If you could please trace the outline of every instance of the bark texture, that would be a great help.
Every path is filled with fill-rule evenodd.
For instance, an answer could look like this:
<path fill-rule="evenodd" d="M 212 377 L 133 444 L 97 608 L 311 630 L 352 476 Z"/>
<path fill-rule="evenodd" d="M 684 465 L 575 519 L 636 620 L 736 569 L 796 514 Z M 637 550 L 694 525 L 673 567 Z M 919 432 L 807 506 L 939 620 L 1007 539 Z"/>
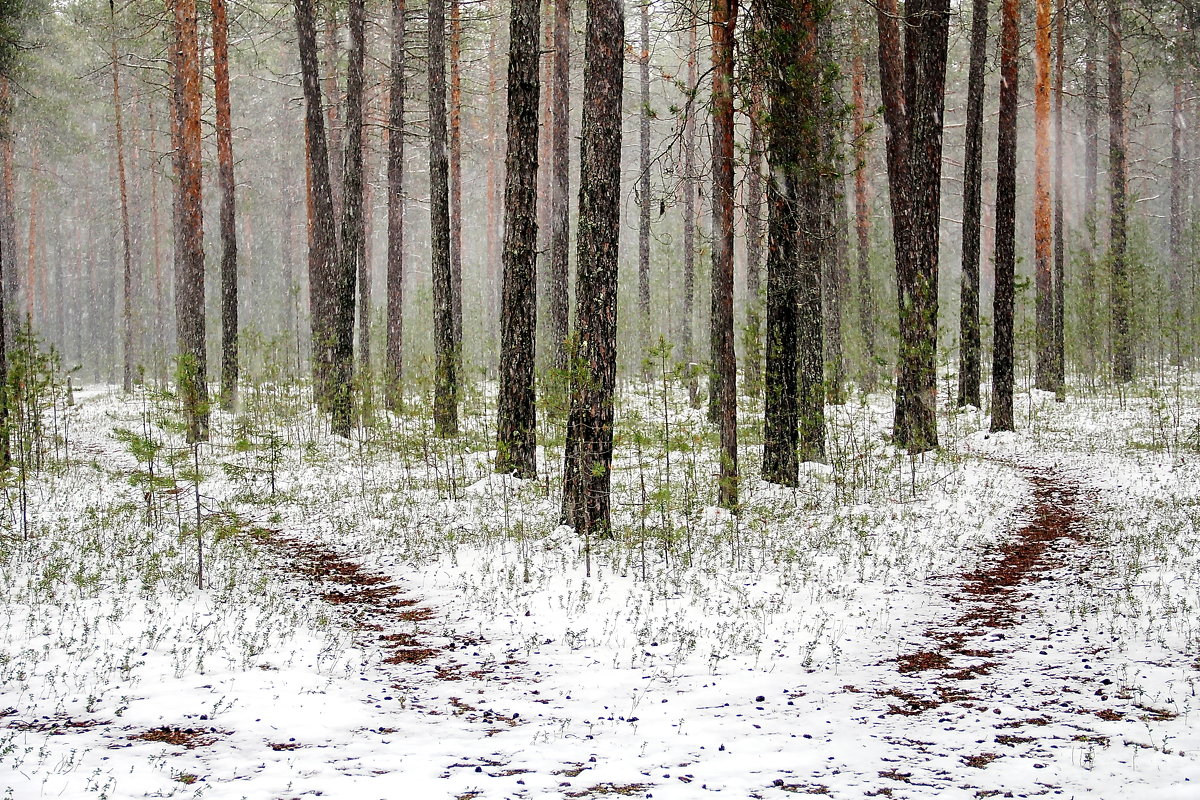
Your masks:
<path fill-rule="evenodd" d="M 720 468 L 718 502 L 723 508 L 736 508 L 738 472 L 736 414 L 736 369 L 733 314 L 734 266 L 734 123 L 733 100 L 734 56 L 734 33 L 736 29 L 737 0 L 714 0 L 712 11 L 713 95 L 713 218 L 711 336 L 712 377 L 710 381 L 710 416 L 718 425 L 720 436 Z"/>
<path fill-rule="evenodd" d="M 983 109 L 985 97 L 984 77 L 988 34 L 988 0 L 973 0 L 970 56 L 968 78 L 963 195 L 962 259 L 960 294 L 960 364 L 957 402 L 961 406 L 981 406 L 980 390 L 981 374 L 981 343 L 979 313 L 980 291 L 980 233 L 983 138 Z"/>
<path fill-rule="evenodd" d="M 1013 431 L 1015 246 L 1015 200 L 1018 90 L 1019 0 L 1003 0 L 1000 46 L 1000 67 L 1001 73 L 997 155 L 996 224 L 994 265 L 995 281 L 993 316 L 994 327 L 991 414 L 991 431 Z"/>
<path fill-rule="evenodd" d="M 552 81 L 550 100 L 552 131 L 551 155 L 552 159 L 550 233 L 551 252 L 549 282 L 549 338 L 551 345 L 551 365 L 557 377 L 565 375 L 568 368 L 567 338 L 569 323 L 569 278 L 570 106 L 570 0 L 555 0 L 553 40 L 554 46 Z"/>
<path fill-rule="evenodd" d="M 428 66 L 431 250 L 431 265 L 433 284 L 435 367 L 434 390 L 434 419 L 436 435 L 444 437 L 456 435 L 458 430 L 458 370 L 460 341 L 456 338 L 455 312 L 456 302 L 451 254 L 451 239 L 446 101 L 445 0 L 430 0 L 428 11 Z"/>
<path fill-rule="evenodd" d="M 1132 291 L 1127 262 L 1127 169 L 1123 62 L 1122 57 L 1122 18 L 1120 0 L 1108 0 L 1108 88 L 1110 209 L 1109 262 L 1111 271 L 1110 304 L 1112 335 L 1112 368 L 1114 381 L 1127 383 L 1134 378 L 1135 362 L 1130 322 L 1132 299 Z"/>
<path fill-rule="evenodd" d="M 505 199 L 500 373 L 496 470 L 511 473 L 520 478 L 536 478 L 534 377 L 536 314 L 536 268 L 538 237 L 537 185 L 539 145 L 539 54 L 540 0 L 514 0 L 509 32 L 508 108 Z"/>
<path fill-rule="evenodd" d="M 391 44 L 387 180 L 388 184 L 387 251 L 386 349 L 385 368 L 386 402 L 390 410 L 397 411 L 402 407 L 403 399 L 402 369 L 403 365 L 403 313 L 405 278 L 404 239 L 404 122 L 406 83 L 406 53 L 405 0 L 392 0 L 392 35 Z"/>
<path fill-rule="evenodd" d="M 563 519 L 584 536 L 611 536 L 610 492 L 613 433 L 613 394 L 616 366 L 617 263 L 620 221 L 621 102 L 623 79 L 624 15 L 620 0 L 588 0 L 587 9 L 578 235 L 577 239 L 578 273 L 575 339 L 577 362 L 571 376 L 571 402 L 568 420 L 564 467 Z"/>
<path fill-rule="evenodd" d="M 186 434 L 189 444 L 207 439 L 209 423 L 205 338 L 203 225 L 201 186 L 201 99 L 198 24 L 195 0 L 175 0 L 173 8 L 175 28 L 175 110 L 177 119 L 179 144 L 175 158 L 177 219 L 176 296 L 176 315 L 179 364 L 177 376 L 186 424 Z"/>
<path fill-rule="evenodd" d="M 228 23 L 226 0 L 212 0 L 212 32 L 218 166 L 218 182 L 221 194 L 220 208 L 221 264 L 221 321 L 222 325 L 221 354 L 221 407 L 226 410 L 232 410 L 237 402 L 238 370 L 238 260 L 235 209 L 235 189 L 233 156 L 229 68 Z"/>
<path fill-rule="evenodd" d="M 1054 386 L 1053 344 L 1054 334 L 1052 251 L 1052 210 L 1050 194 L 1050 55 L 1051 32 L 1050 0 L 1035 0 L 1034 95 L 1035 149 L 1034 190 L 1034 233 L 1036 306 L 1035 323 L 1035 386 L 1043 390 L 1052 390 Z"/>

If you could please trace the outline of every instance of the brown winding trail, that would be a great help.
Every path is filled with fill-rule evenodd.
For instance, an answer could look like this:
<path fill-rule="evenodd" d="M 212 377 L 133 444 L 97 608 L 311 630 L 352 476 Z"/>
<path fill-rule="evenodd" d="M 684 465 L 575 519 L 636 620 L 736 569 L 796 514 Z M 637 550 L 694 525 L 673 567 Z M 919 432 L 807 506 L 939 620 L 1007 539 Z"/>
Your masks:
<path fill-rule="evenodd" d="M 1023 467 L 1034 490 L 1032 502 L 1020 515 L 1031 519 L 1004 541 L 988 559 L 974 570 L 960 575 L 960 587 L 948 596 L 951 606 L 964 609 L 959 616 L 925 631 L 930 647 L 897 657 L 899 673 L 907 673 L 940 670 L 946 679 L 960 681 L 990 672 L 996 665 L 993 651 L 980 645 L 979 640 L 994 631 L 1011 628 L 1021 622 L 1021 613 L 1031 598 L 1032 585 L 1049 577 L 1048 573 L 1066 567 L 1070 553 L 1088 545 L 1083 530 L 1086 519 L 1080 509 L 1081 489 L 1050 472 Z M 954 696 L 955 690 L 945 686 L 937 689 L 947 697 Z"/>

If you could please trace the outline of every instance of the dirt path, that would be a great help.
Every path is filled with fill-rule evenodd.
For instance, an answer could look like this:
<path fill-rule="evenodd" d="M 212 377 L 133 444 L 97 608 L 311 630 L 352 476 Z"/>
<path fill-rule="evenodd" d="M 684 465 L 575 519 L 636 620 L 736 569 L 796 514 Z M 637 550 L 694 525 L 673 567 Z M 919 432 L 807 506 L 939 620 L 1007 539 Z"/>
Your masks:
<path fill-rule="evenodd" d="M 1015 514 L 1014 530 L 977 567 L 960 575 L 943 596 L 949 613 L 931 622 L 894 661 L 896 673 L 874 692 L 886 710 L 877 720 L 884 740 L 894 747 L 896 767 L 878 772 L 881 782 L 874 795 L 892 797 L 927 797 L 931 789 L 965 791 L 976 797 L 1056 794 L 1065 771 L 1090 768 L 1101 758 L 1120 761 L 1148 748 L 1172 756 L 1148 725 L 1173 719 L 1177 715 L 1139 699 L 1137 687 L 1122 682 L 1107 643 L 1092 642 L 1054 608 L 1053 582 L 1088 580 L 1088 562 L 1097 555 L 1089 535 L 1088 490 L 1050 469 L 1021 467 L 1033 490 L 1031 500 Z M 978 780 L 963 783 L 961 766 L 978 769 Z"/>

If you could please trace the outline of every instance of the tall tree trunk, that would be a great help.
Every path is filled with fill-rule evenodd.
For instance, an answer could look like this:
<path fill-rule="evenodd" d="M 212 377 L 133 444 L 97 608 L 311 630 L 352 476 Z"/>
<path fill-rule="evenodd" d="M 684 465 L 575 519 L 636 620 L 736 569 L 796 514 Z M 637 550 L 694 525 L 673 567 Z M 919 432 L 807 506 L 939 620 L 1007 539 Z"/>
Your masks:
<path fill-rule="evenodd" d="M 844 292 L 842 265 L 844 233 L 840 226 L 844 216 L 845 198 L 841 188 L 840 156 L 842 135 L 840 92 L 824 78 L 821 85 L 822 119 L 820 130 L 824 173 L 821 187 L 820 260 L 822 287 L 821 305 L 823 332 L 824 376 L 822 403 L 843 404 L 845 400 L 844 389 L 844 359 L 842 337 L 842 300 Z M 833 36 L 832 13 L 825 13 L 819 33 L 821 63 L 833 64 Z M 822 451 L 824 437 L 822 424 Z"/>
<path fill-rule="evenodd" d="M 880 77 L 888 135 L 888 175 L 891 188 L 900 331 L 894 436 L 897 445 L 920 452 L 937 446 L 936 403 L 936 372 L 941 156 L 945 71 L 948 35 L 949 0 L 909 0 L 903 15 L 905 33 L 901 47 L 900 18 L 895 0 L 884 0 L 878 8 Z"/>
<path fill-rule="evenodd" d="M 343 192 L 341 171 L 333 167 L 343 162 L 343 124 L 340 116 L 341 94 L 338 83 L 340 42 L 337 17 L 339 4 L 325 0 L 324 55 L 325 60 L 324 87 L 328 155 L 331 166 L 331 188 L 335 220 L 340 220 L 342 214 Z M 334 229 L 336 240 L 340 248 L 340 228 L 335 222 Z"/>
<path fill-rule="evenodd" d="M 866 123 L 865 76 L 863 44 L 856 19 L 852 28 L 852 41 L 853 53 L 851 65 L 852 101 L 852 117 L 854 144 L 855 222 L 857 265 L 858 307 L 860 328 L 864 351 L 863 373 L 860 379 L 862 391 L 868 393 L 874 391 L 877 378 L 875 337 L 876 309 L 870 273 L 870 211 L 868 191 L 869 185 L 867 170 L 868 144 Z"/>
<path fill-rule="evenodd" d="M 337 244 L 335 215 L 319 73 L 313 0 L 294 0 L 302 82 L 305 104 L 306 172 L 309 184 L 309 278 L 310 312 L 315 399 L 322 410 L 330 410 L 335 390 L 333 369 L 335 348 L 336 278 L 340 261 Z"/>
<path fill-rule="evenodd" d="M 1178 366 L 1183 364 L 1183 331 L 1187 306 L 1184 279 L 1183 230 L 1184 226 L 1183 167 L 1183 134 L 1184 130 L 1183 85 L 1177 80 L 1173 87 L 1172 116 L 1172 147 L 1170 181 L 1169 255 L 1169 291 L 1170 317 L 1169 328 L 1171 360 L 1172 365 Z"/>
<path fill-rule="evenodd" d="M 568 367 L 567 346 L 569 307 L 569 206 L 570 176 L 569 153 L 570 131 L 569 105 L 570 73 L 570 0 L 554 0 L 554 48 L 552 82 L 549 97 L 552 125 L 551 141 L 552 161 L 550 230 L 551 252 L 549 283 L 549 337 L 551 345 L 551 366 L 555 376 L 565 376 Z"/>
<path fill-rule="evenodd" d="M 32 149 L 28 208 L 29 212 L 28 231 L 26 239 L 25 277 L 23 288 L 25 295 L 25 323 L 28 328 L 34 329 L 35 313 L 38 309 L 38 291 L 39 285 L 36 254 L 36 247 L 38 235 L 39 207 L 40 198 L 37 178 L 41 170 L 39 142 L 34 141 Z"/>
<path fill-rule="evenodd" d="M 1111 272 L 1112 362 L 1114 380 L 1124 384 L 1134 378 L 1134 355 L 1130 325 L 1130 312 L 1132 301 L 1131 283 L 1127 265 L 1127 175 L 1125 109 L 1123 82 L 1121 5 L 1119 0 L 1108 0 L 1108 69 L 1110 215 L 1109 260 Z"/>
<path fill-rule="evenodd" d="M 588 0 L 587 10 L 577 254 L 576 324 L 579 370 L 573 371 L 564 464 L 563 519 L 586 536 L 611 537 L 610 491 L 613 438 L 613 396 L 616 366 L 617 260 L 620 224 L 621 104 L 623 77 L 624 17 L 621 0 Z"/>
<path fill-rule="evenodd" d="M 450 39 L 449 44 L 450 94 L 449 117 L 449 188 L 450 239 L 451 303 L 455 363 L 454 372 L 457 377 L 463 374 L 463 326 L 462 309 L 463 287 L 462 262 L 462 148 L 461 125 L 462 95 L 461 66 L 461 47 L 462 33 L 461 0 L 450 0 Z"/>
<path fill-rule="evenodd" d="M 18 300 L 20 277 L 17 256 L 17 243 L 14 182 L 14 145 L 15 133 L 12 122 L 13 104 L 10 81 L 7 76 L 0 76 L 0 118 L 4 126 L 0 134 L 0 166 L 3 170 L 3 180 L 0 192 L 3 202 L 2 216 L 0 220 L 0 236 L 3 240 L 5 283 L 2 288 L 6 313 L 2 323 L 5 327 L 5 337 L 8 342 L 14 342 L 19 322 L 20 311 Z"/>
<path fill-rule="evenodd" d="M 638 191 L 639 213 L 638 242 L 638 319 L 639 341 L 645 377 L 649 378 L 651 362 L 648 355 L 651 345 L 650 270 L 650 224 L 651 220 L 650 173 L 650 94 L 649 71 L 650 51 L 649 28 L 649 0 L 644 0 L 640 5 L 640 50 L 638 58 L 640 99 L 639 120 L 639 168 Z"/>
<path fill-rule="evenodd" d="M 209 418 L 206 376 L 204 263 L 201 173 L 201 95 L 196 0 L 174 0 L 175 46 L 175 98 L 179 132 L 179 146 L 176 158 L 177 195 L 179 230 L 176 282 L 176 319 L 180 362 L 178 371 L 179 389 L 187 426 L 186 433 L 189 444 L 207 439 Z"/>
<path fill-rule="evenodd" d="M 745 212 L 747 257 L 746 266 L 746 331 L 744 361 L 747 389 L 751 394 L 758 394 L 762 389 L 762 292 L 761 275 L 763 260 L 763 209 L 765 194 L 762 173 L 763 147 L 763 121 L 765 113 L 762 78 L 755 73 L 751 77 L 748 115 L 749 119 L 749 143 L 746 172 L 746 207 Z M 760 37 L 764 22 L 762 8 L 753 7 L 751 29 Z"/>
<path fill-rule="evenodd" d="M 734 189 L 734 122 L 733 109 L 734 33 L 736 29 L 737 0 L 714 0 L 712 11 L 713 93 L 713 219 L 711 337 L 712 377 L 710 381 L 710 416 L 719 426 L 721 455 L 718 502 L 723 508 L 736 509 L 738 493 L 737 486 L 738 476 L 736 414 L 736 364 L 734 346 L 733 299 L 734 277 L 734 226 L 733 211 Z"/>
<path fill-rule="evenodd" d="M 980 283 L 980 233 L 983 136 L 983 109 L 985 97 L 985 76 L 988 30 L 988 0 L 973 0 L 970 56 L 968 78 L 963 195 L 962 263 L 960 301 L 960 362 L 957 405 L 980 407 L 981 357 L 981 343 L 979 313 Z"/>
<path fill-rule="evenodd" d="M 1014 430 L 1013 405 L 1014 373 L 1015 215 L 1016 156 L 1017 134 L 1019 19 L 1019 0 L 1003 0 L 1000 46 L 1000 66 L 1001 74 L 998 130 L 995 251 L 994 262 L 995 282 L 993 315 L 994 329 L 991 413 L 991 428 L 993 432 Z"/>
<path fill-rule="evenodd" d="M 685 107 L 685 116 L 683 130 L 683 173 L 682 178 L 683 206 L 683 305 L 680 340 L 681 356 L 687 374 L 691 405 L 696 406 L 698 399 L 697 379 L 694 374 L 695 348 L 694 326 L 695 308 L 695 240 L 696 204 L 695 121 L 698 110 L 697 28 L 699 23 L 694 8 L 689 1 L 687 13 L 688 25 L 688 40 L 686 62 L 686 89 L 689 94 Z"/>
<path fill-rule="evenodd" d="M 1097 40 L 1101 34 L 1094 0 L 1086 0 L 1085 5 L 1086 30 L 1085 41 L 1084 94 L 1084 202 L 1083 215 L 1085 231 L 1083 260 L 1080 283 L 1080 329 L 1091 333 L 1082 337 L 1083 371 L 1089 379 L 1094 378 L 1097 364 L 1097 344 L 1103 342 L 1103 333 L 1096 315 L 1095 297 L 1097 292 L 1096 279 L 1097 232 L 1099 223 L 1098 210 L 1099 111 Z"/>
<path fill-rule="evenodd" d="M 1054 331 L 1053 345 L 1054 387 L 1057 402 L 1065 401 L 1065 243 L 1063 154 L 1065 147 L 1063 128 L 1063 91 L 1065 52 L 1064 32 L 1067 9 L 1064 0 L 1059 0 L 1056 23 L 1056 56 L 1054 86 L 1055 168 L 1054 245 Z"/>
<path fill-rule="evenodd" d="M 1036 304 L 1035 327 L 1035 387 L 1048 391 L 1054 389 L 1053 337 L 1052 212 L 1050 193 L 1050 55 L 1051 33 L 1050 0 L 1035 0 L 1034 95 L 1035 143 L 1034 198 L 1034 235 Z"/>
<path fill-rule="evenodd" d="M 237 246 L 235 215 L 235 187 L 233 163 L 228 40 L 228 21 L 225 0 L 212 0 L 212 25 L 218 166 L 218 181 L 221 193 L 220 222 L 222 250 L 221 269 L 221 318 L 222 322 L 221 393 L 221 406 L 226 410 L 232 410 L 237 402 L 238 370 L 238 301 Z"/>
<path fill-rule="evenodd" d="M 829 230 L 827 224 L 832 203 L 827 195 L 829 187 L 826 107 L 823 102 L 822 52 L 825 45 L 821 38 L 828 10 L 804 0 L 800 20 L 813 26 L 812 38 L 799 43 L 796 62 L 797 98 L 801 109 L 813 109 L 811 118 L 799 124 L 812 128 L 811 136 L 805 136 L 799 145 L 799 167 L 795 185 L 796 221 L 799 238 L 797 276 L 797 325 L 799 458 L 800 462 L 823 462 L 825 458 L 824 300 L 823 293 L 824 264 Z M 790 124 L 781 119 L 779 124 Z"/>
<path fill-rule="evenodd" d="M 403 312 L 405 273 L 404 256 L 404 118 L 406 85 L 405 38 L 406 0 L 392 0 L 392 25 L 388 146 L 388 251 L 387 274 L 387 334 L 385 383 L 387 387 L 386 403 L 391 411 L 397 411 L 402 407 Z"/>
<path fill-rule="evenodd" d="M 780 485 L 795 486 L 798 480 L 797 447 L 801 430 L 811 436 L 815 421 L 800 418 L 814 409 L 805 407 L 798 381 L 814 384 L 812 341 L 799 343 L 799 349 L 808 349 L 807 364 L 797 362 L 801 314 L 816 338 L 815 365 L 818 385 L 821 367 L 818 240 L 815 225 L 818 218 L 822 160 L 818 133 L 819 109 L 817 34 L 819 13 L 813 0 L 795 0 L 768 6 L 768 102 L 768 225 L 763 479 Z M 806 273 L 804 290 L 816 289 L 818 302 L 814 318 L 812 306 L 802 298 L 801 273 Z"/>
<path fill-rule="evenodd" d="M 333 381 L 331 399 L 332 433 L 349 438 L 354 424 L 353 384 L 354 362 L 355 283 L 359 270 L 359 260 L 363 255 L 364 222 L 363 207 L 363 120 L 365 41 L 365 15 L 364 0 L 349 0 L 349 23 L 350 43 L 347 76 L 346 111 L 346 139 L 343 154 L 341 241 L 340 257 L 333 287 L 334 295 L 333 331 L 334 347 L 331 376 Z"/>
<path fill-rule="evenodd" d="M 124 148 L 124 136 L 119 79 L 119 65 L 114 2 L 110 1 L 110 16 L 111 28 L 110 45 L 112 68 L 112 85 L 119 197 L 121 209 L 121 216 L 123 252 L 123 271 L 122 276 L 123 298 L 122 324 L 123 334 L 123 391 L 131 392 L 134 384 L 135 356 L 133 310 L 133 280 L 130 229 Z"/>
<path fill-rule="evenodd" d="M 431 263 L 433 283 L 435 363 L 434 410 L 435 433 L 444 438 L 458 433 L 458 350 L 460 345 L 455 336 L 455 309 L 456 303 L 451 255 L 451 235 L 448 180 L 449 167 L 447 153 L 445 50 L 445 0 L 430 0 L 428 11 L 428 69 L 430 157 Z"/>
<path fill-rule="evenodd" d="M 357 304 L 357 336 L 359 375 L 358 383 L 363 393 L 364 414 L 371 403 L 372 385 L 372 361 L 370 327 L 371 321 L 371 305 L 373 277 L 371 259 L 372 213 L 371 184 L 370 180 L 371 168 L 370 131 L 364 130 L 362 140 L 363 179 L 362 184 L 362 234 L 359 245 L 357 284 L 358 293 Z M 363 116 L 369 116 L 369 110 L 364 107 Z"/>
<path fill-rule="evenodd" d="M 504 218 L 503 309 L 501 315 L 500 388 L 498 401 L 497 472 L 510 472 L 520 478 L 536 478 L 535 445 L 535 395 L 534 390 L 538 224 L 537 191 L 539 136 L 539 54 L 540 0 L 515 0 L 510 19 L 510 46 L 508 76 L 508 113 Z"/>

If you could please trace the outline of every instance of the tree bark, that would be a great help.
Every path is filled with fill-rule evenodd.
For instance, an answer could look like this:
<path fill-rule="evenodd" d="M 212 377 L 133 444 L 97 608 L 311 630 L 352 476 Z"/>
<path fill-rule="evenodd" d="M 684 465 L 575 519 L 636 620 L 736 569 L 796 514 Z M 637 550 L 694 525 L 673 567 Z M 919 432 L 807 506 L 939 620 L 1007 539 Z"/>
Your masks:
<path fill-rule="evenodd" d="M 563 519 L 586 536 L 611 537 L 610 493 L 613 432 L 613 394 L 616 366 L 617 263 L 620 223 L 621 103 L 623 78 L 624 16 L 620 0 L 588 0 L 587 9 L 579 210 L 576 325 L 579 369 L 573 371 L 564 464 Z"/>
<path fill-rule="evenodd" d="M 1096 266 L 1098 217 L 1099 106 L 1097 42 L 1100 32 L 1094 0 L 1087 0 L 1084 5 L 1087 24 L 1085 39 L 1084 93 L 1084 202 L 1083 215 L 1085 232 L 1084 253 L 1080 282 L 1080 328 L 1093 334 L 1082 337 L 1083 370 L 1090 380 L 1095 374 L 1097 363 L 1097 344 L 1103 344 L 1103 333 L 1096 314 Z"/>
<path fill-rule="evenodd" d="M 1183 198 L 1183 134 L 1184 130 L 1183 85 L 1177 81 L 1173 84 L 1172 115 L 1172 145 L 1170 183 L 1169 256 L 1169 320 L 1170 356 L 1172 365 L 1178 366 L 1183 364 L 1183 330 L 1187 305 L 1184 283 L 1183 242 L 1184 217 Z"/>
<path fill-rule="evenodd" d="M 875 338 L 876 306 L 873 294 L 870 272 L 870 228 L 869 183 L 867 171 L 868 143 L 866 126 L 865 77 L 863 45 L 856 20 L 852 29 L 853 54 L 851 63 L 852 97 L 852 117 L 854 144 L 855 221 L 857 266 L 858 308 L 860 329 L 864 350 L 863 372 L 860 379 L 863 392 L 868 393 L 874 391 L 877 378 L 877 360 Z"/>
<path fill-rule="evenodd" d="M 1054 389 L 1053 336 L 1052 209 L 1050 195 L 1050 57 L 1051 32 L 1050 0 L 1035 0 L 1034 95 L 1035 143 L 1034 196 L 1034 232 L 1036 305 L 1035 324 L 1035 387 L 1049 391 Z"/>
<path fill-rule="evenodd" d="M 1127 175 L 1125 109 L 1123 81 L 1121 6 L 1119 0 L 1108 0 L 1108 71 L 1110 211 L 1109 260 L 1111 272 L 1112 366 L 1114 379 L 1122 384 L 1133 380 L 1135 363 L 1130 325 L 1131 283 L 1127 265 Z"/>
<path fill-rule="evenodd" d="M 176 157 L 177 201 L 179 228 L 176 286 L 176 316 L 179 357 L 178 380 L 186 424 L 187 442 L 193 443 L 207 439 L 209 422 L 205 341 L 203 228 L 201 182 L 201 95 L 196 0 L 175 0 L 173 5 L 175 30 L 175 99 L 179 133 L 179 145 Z"/>
<path fill-rule="evenodd" d="M 134 383 L 135 355 L 133 311 L 133 279 L 130 229 L 124 146 L 124 136 L 119 79 L 119 64 L 114 3 L 110 0 L 110 16 L 111 28 L 110 45 L 112 68 L 112 87 L 119 195 L 123 251 L 122 287 L 123 291 L 122 323 L 123 335 L 123 390 L 131 393 Z"/>
<path fill-rule="evenodd" d="M 237 400 L 238 372 L 238 298 L 237 245 L 235 215 L 235 187 L 233 163 L 228 40 L 228 25 L 226 0 L 212 0 L 212 25 L 218 166 L 218 181 L 221 193 L 220 222 L 222 250 L 221 267 L 221 304 L 222 338 L 221 405 L 224 410 L 233 410 Z"/>
<path fill-rule="evenodd" d="M 1014 430 L 1013 405 L 1014 373 L 1015 210 L 1018 81 L 1019 15 L 1019 0 L 1003 0 L 1000 46 L 1000 66 L 1001 74 L 998 133 L 995 255 L 994 260 L 995 282 L 993 315 L 994 327 L 991 414 L 990 430 L 994 432 Z"/>
<path fill-rule="evenodd" d="M 524 478 L 536 478 L 535 443 L 535 396 L 534 387 L 536 314 L 537 310 L 536 283 L 538 236 L 537 190 L 539 143 L 539 56 L 540 0 L 514 0 L 510 21 L 510 44 L 508 78 L 508 109 L 505 200 L 500 373 L 496 470 Z"/>
<path fill-rule="evenodd" d="M 916 453 L 937 447 L 936 382 L 938 255 L 940 220 L 941 153 L 949 11 L 948 0 L 920 0 L 907 2 L 903 17 L 905 33 L 901 50 L 900 19 L 895 0 L 885 0 L 878 6 L 880 75 L 888 137 L 888 173 L 891 190 L 900 330 L 894 427 L 895 443 Z"/>
<path fill-rule="evenodd" d="M 332 188 L 319 73 L 313 0 L 294 0 L 303 91 L 305 100 L 305 123 L 310 211 L 309 262 L 310 311 L 315 400 L 323 410 L 331 410 L 334 391 L 336 288 L 339 259 Z"/>
<path fill-rule="evenodd" d="M 350 47 L 348 57 L 346 107 L 346 138 L 343 153 L 342 189 L 341 248 L 337 272 L 333 279 L 334 305 L 333 324 L 332 392 L 331 396 L 332 432 L 338 436 L 349 437 L 354 425 L 354 400 L 353 395 L 354 355 L 355 290 L 364 241 L 363 189 L 363 116 L 365 49 L 365 15 L 364 0 L 349 0 L 349 23 Z"/>
<path fill-rule="evenodd" d="M 403 313 L 405 274 L 404 249 L 404 122 L 406 83 L 405 24 L 406 0 L 392 0 L 392 25 L 388 146 L 388 251 L 387 274 L 387 334 L 385 383 L 387 387 L 386 403 L 391 411 L 400 411 L 403 401 L 402 369 L 403 365 Z"/>
<path fill-rule="evenodd" d="M 734 189 L 734 120 L 733 111 L 734 33 L 736 29 L 737 0 L 714 0 L 712 11 L 713 93 L 713 220 L 711 338 L 712 377 L 710 381 L 710 416 L 719 426 L 721 455 L 718 502 L 723 508 L 736 509 L 738 472 L 736 417 L 736 364 L 734 346 L 733 299 L 734 277 L 734 226 L 733 211 Z"/>
<path fill-rule="evenodd" d="M 454 370 L 456 377 L 463 374 L 463 327 L 462 308 L 463 286 L 462 261 L 462 141 L 461 130 L 462 92 L 461 69 L 461 47 L 462 33 L 461 0 L 450 0 L 450 30 L 449 53 L 450 85 L 449 128 L 450 245 L 451 297 L 455 366 Z"/>
<path fill-rule="evenodd" d="M 1053 346 L 1054 388 L 1057 402 L 1065 401 L 1065 258 L 1064 175 L 1063 154 L 1065 147 L 1063 128 L 1063 91 L 1065 52 L 1065 41 L 1064 32 L 1067 9 L 1064 0 L 1059 0 L 1056 23 L 1056 56 L 1054 86 L 1055 169 L 1054 242 L 1054 325 Z"/>
<path fill-rule="evenodd" d="M 988 30 L 988 0 L 974 0 L 972 7 L 972 25 L 967 97 L 963 191 L 962 262 L 960 299 L 960 362 L 957 405 L 980 407 L 981 357 L 981 342 L 979 312 L 980 292 L 980 228 L 983 140 L 983 109 L 985 97 L 985 76 Z"/>
<path fill-rule="evenodd" d="M 683 218 L 682 222 L 683 234 L 682 252 L 683 258 L 683 305 L 680 338 L 681 349 L 680 360 L 686 372 L 691 403 L 694 407 L 698 401 L 697 379 L 692 365 L 695 359 L 694 319 L 695 315 L 695 268 L 696 178 L 695 121 L 698 110 L 696 99 L 698 92 L 697 52 L 698 48 L 697 33 L 698 20 L 694 8 L 688 4 L 688 40 L 686 62 L 686 89 L 689 95 L 685 103 L 685 116 L 682 134 L 683 140 L 683 173 L 681 181 Z"/>
<path fill-rule="evenodd" d="M 795 0 L 768 5 L 768 103 L 768 227 L 763 480 L 794 487 L 798 481 L 798 444 L 802 430 L 810 438 L 816 425 L 814 419 L 801 419 L 814 410 L 823 415 L 823 403 L 815 409 L 801 405 L 812 400 L 811 385 L 820 384 L 821 358 L 820 275 L 817 232 L 822 161 L 818 131 L 819 109 L 817 38 L 818 13 L 813 0 Z M 815 355 L 812 341 L 798 342 L 804 324 L 816 337 Z M 806 301 L 801 292 L 817 290 L 815 317 L 810 297 Z M 809 387 L 809 396 L 803 396 L 802 381 Z M 812 446 L 805 444 L 806 461 Z"/>
<path fill-rule="evenodd" d="M 761 392 L 763 351 L 762 338 L 762 287 L 761 274 L 763 262 L 763 209 L 765 196 L 762 168 L 764 147 L 763 136 L 763 120 L 765 113 L 763 83 L 756 70 L 750 77 L 749 98 L 749 146 L 747 151 L 745 228 L 747 254 L 746 269 L 746 345 L 744 357 L 747 390 L 755 395 Z M 752 10 L 753 21 L 751 27 L 755 36 L 761 36 L 764 23 L 762 8 L 756 8 Z"/>
<path fill-rule="evenodd" d="M 428 69 L 430 156 L 431 264 L 433 281 L 435 367 L 434 406 L 435 434 L 442 437 L 457 435 L 458 430 L 458 350 L 460 345 L 455 336 L 455 297 L 451 250 L 450 206 L 448 180 L 445 57 L 445 0 L 430 0 L 428 11 Z"/>
<path fill-rule="evenodd" d="M 643 0 L 640 5 L 640 51 L 638 56 L 640 97 L 639 120 L 639 164 L 638 193 L 639 213 L 638 242 L 638 326 L 644 377 L 649 378 L 651 361 L 648 354 L 651 347 L 650 268 L 650 224 L 651 220 L 650 173 L 650 92 L 649 69 L 650 51 L 649 28 L 649 0 Z"/>
<path fill-rule="evenodd" d="M 552 161 L 550 230 L 551 252 L 549 283 L 549 336 L 551 344 L 551 366 L 555 376 L 565 376 L 568 366 L 567 341 L 569 322 L 569 202 L 570 180 L 569 146 L 570 140 L 570 0 L 555 0 L 553 41 L 554 47 L 552 82 L 550 89 L 550 104 L 552 124 Z"/>

